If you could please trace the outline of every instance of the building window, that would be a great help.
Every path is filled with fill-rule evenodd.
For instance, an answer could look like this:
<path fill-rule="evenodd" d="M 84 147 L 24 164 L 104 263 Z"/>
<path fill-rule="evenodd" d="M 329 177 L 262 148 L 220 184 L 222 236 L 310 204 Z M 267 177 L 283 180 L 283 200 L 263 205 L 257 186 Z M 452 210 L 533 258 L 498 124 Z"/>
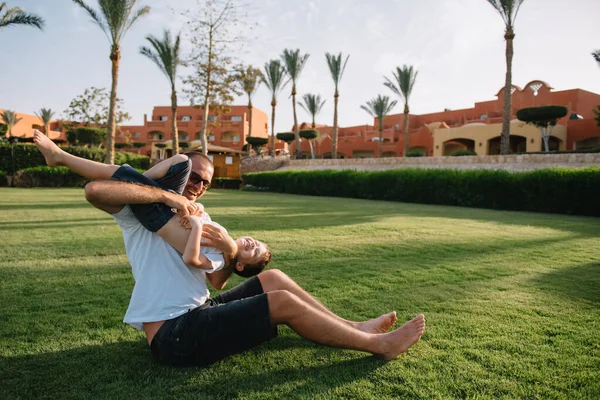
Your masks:
<path fill-rule="evenodd" d="M 212 155 L 207 155 L 207 156 L 210 160 L 210 161 L 214 163 L 214 156 Z"/>
<path fill-rule="evenodd" d="M 134 137 L 140 137 L 141 133 L 139 132 L 135 132 L 134 135 Z"/>
<path fill-rule="evenodd" d="M 398 131 L 400 130 L 400 128 L 399 124 L 396 124 L 395 126 L 395 130 Z"/>
<path fill-rule="evenodd" d="M 179 139 L 186 141 L 189 139 L 189 135 L 186 133 L 179 135 Z"/>
<path fill-rule="evenodd" d="M 214 141 L 215 139 L 214 134 L 209 134 L 208 137 L 208 141 Z"/>
<path fill-rule="evenodd" d="M 208 116 L 208 121 L 215 121 L 217 120 L 217 116 Z"/>
<path fill-rule="evenodd" d="M 182 119 L 182 121 L 189 121 L 191 120 L 191 116 L 183 116 Z"/>
<path fill-rule="evenodd" d="M 241 122 L 242 120 L 242 116 L 232 116 L 231 119 L 232 122 Z"/>
<path fill-rule="evenodd" d="M 161 121 L 167 121 L 168 119 L 168 117 L 166 116 L 160 116 L 159 119 Z"/>
<path fill-rule="evenodd" d="M 239 142 L 240 140 L 240 138 L 237 134 L 236 136 L 232 136 L 231 141 L 234 142 Z"/>
<path fill-rule="evenodd" d="M 154 141 L 160 140 L 164 140 L 164 137 L 162 133 L 153 133 L 152 136 L 152 140 L 156 140 Z"/>
<path fill-rule="evenodd" d="M 488 117 L 487 116 L 486 114 L 482 114 L 480 117 L 481 120 L 484 120 Z"/>
<path fill-rule="evenodd" d="M 225 163 L 226 164 L 231 165 L 229 164 L 233 164 L 233 158 L 230 156 L 226 156 Z"/>

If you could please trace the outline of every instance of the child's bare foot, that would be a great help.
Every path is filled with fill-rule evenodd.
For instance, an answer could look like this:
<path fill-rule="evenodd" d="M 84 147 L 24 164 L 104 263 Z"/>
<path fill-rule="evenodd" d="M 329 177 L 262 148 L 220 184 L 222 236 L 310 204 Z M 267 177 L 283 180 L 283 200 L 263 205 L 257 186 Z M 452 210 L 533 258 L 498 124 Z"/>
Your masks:
<path fill-rule="evenodd" d="M 63 152 L 57 145 L 39 130 L 35 129 L 33 139 L 35 144 L 44 157 L 48 166 L 56 166 L 61 165 L 62 156 Z"/>
<path fill-rule="evenodd" d="M 384 340 L 383 351 L 379 356 L 386 360 L 392 360 L 419 341 L 425 330 L 425 319 L 422 313 L 415 318 L 407 322 L 401 327 L 389 333 L 379 336 Z"/>
<path fill-rule="evenodd" d="M 377 334 L 378 333 L 385 333 L 394 325 L 397 320 L 396 312 L 390 312 L 392 313 L 385 314 L 373 319 L 366 321 L 357 323 L 356 328 L 364 332 L 369 333 Z"/>

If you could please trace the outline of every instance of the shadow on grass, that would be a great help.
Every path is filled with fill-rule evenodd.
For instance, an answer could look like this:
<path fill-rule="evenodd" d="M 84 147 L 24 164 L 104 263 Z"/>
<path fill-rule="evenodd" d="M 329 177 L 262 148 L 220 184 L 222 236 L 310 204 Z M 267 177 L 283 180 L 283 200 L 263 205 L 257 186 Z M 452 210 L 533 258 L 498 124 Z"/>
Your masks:
<path fill-rule="evenodd" d="M 161 365 L 154 361 L 144 340 L 118 342 L 40 354 L 0 358 L 1 382 L 5 398 L 151 398 L 184 397 L 229 399 L 242 397 L 246 394 L 264 392 L 273 394 L 274 388 L 280 397 L 291 397 L 301 395 L 311 397 L 364 378 L 386 363 L 371 356 L 367 356 L 340 361 L 324 361 L 304 360 L 312 365 L 301 365 L 289 359 L 278 359 L 277 351 L 287 348 L 297 348 L 311 343 L 298 338 L 279 338 L 266 345 L 260 346 L 240 356 L 233 356 L 210 367 L 177 369 Z M 337 353 L 342 350 L 329 349 Z"/>
<path fill-rule="evenodd" d="M 533 279 L 533 282 L 541 289 L 567 298 L 571 300 L 577 299 L 582 300 L 596 306 L 600 306 L 600 262 L 595 262 L 576 266 L 569 268 L 561 268 Z"/>
<path fill-rule="evenodd" d="M 0 204 L 0 211 L 32 210 L 49 209 L 53 210 L 58 209 L 93 209 L 93 206 L 83 200 L 84 201 L 70 202 L 42 203 L 33 203 L 11 204 Z"/>

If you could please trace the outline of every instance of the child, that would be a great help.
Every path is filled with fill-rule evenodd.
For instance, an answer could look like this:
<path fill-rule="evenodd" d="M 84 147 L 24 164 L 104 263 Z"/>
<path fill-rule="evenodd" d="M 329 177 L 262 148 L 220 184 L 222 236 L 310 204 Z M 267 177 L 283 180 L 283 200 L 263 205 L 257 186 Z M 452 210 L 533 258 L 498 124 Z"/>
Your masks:
<path fill-rule="evenodd" d="M 191 171 L 191 162 L 186 155 L 177 155 L 161 162 L 142 174 L 128 166 L 107 165 L 75 156 L 65 152 L 38 130 L 34 130 L 34 142 L 45 158 L 49 166 L 65 166 L 80 175 L 91 180 L 101 180 L 116 179 L 153 186 L 179 194 L 183 192 Z M 131 204 L 130 206 L 135 216 L 145 228 L 156 233 L 183 255 L 183 261 L 189 266 L 213 272 L 224 267 L 225 263 L 223 254 L 212 248 L 202 245 L 202 229 L 205 224 L 219 225 L 211 221 L 207 213 L 182 217 L 161 202 L 151 204 Z M 234 264 L 234 273 L 244 277 L 251 277 L 261 272 L 271 259 L 271 251 L 265 244 L 250 237 L 241 237 L 236 240 L 238 252 L 228 265 Z"/>

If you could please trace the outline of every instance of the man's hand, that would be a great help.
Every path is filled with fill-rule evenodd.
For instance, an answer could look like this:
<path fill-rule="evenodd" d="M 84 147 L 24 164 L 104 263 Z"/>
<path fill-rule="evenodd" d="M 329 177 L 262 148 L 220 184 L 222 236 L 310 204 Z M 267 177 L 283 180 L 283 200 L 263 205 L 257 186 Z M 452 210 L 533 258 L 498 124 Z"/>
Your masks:
<path fill-rule="evenodd" d="M 229 236 L 223 228 L 219 227 L 209 224 L 204 224 L 202 232 L 202 244 L 206 246 L 213 247 L 227 255 L 232 258 L 236 256 L 238 251 L 236 242 Z"/>
<path fill-rule="evenodd" d="M 185 216 L 181 217 L 181 223 L 186 229 L 190 230 L 194 226 L 202 227 L 203 223 L 200 217 L 196 215 L 187 215 L 189 216 Z"/>
<path fill-rule="evenodd" d="M 178 212 L 182 217 L 190 215 L 199 215 L 203 213 L 204 208 L 202 204 L 194 202 L 189 200 L 183 196 L 168 192 L 164 191 L 166 196 L 164 203 L 170 207 L 178 210 Z"/>

